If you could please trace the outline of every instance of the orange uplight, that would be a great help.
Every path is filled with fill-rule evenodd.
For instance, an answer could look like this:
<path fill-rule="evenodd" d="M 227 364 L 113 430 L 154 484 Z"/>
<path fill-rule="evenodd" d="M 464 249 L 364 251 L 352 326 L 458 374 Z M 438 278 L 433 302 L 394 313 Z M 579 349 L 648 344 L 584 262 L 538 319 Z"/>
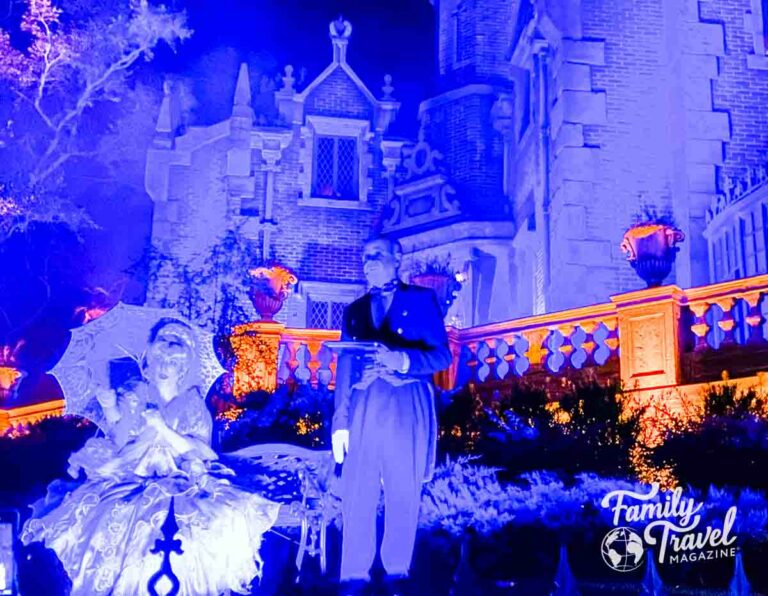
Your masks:
<path fill-rule="evenodd" d="M 108 312 L 109 308 L 93 307 L 80 307 L 75 310 L 75 314 L 79 315 L 84 325 L 85 324 L 98 318 Z"/>
<path fill-rule="evenodd" d="M 638 225 L 631 228 L 626 232 L 626 235 L 635 238 L 644 238 L 650 236 L 655 233 L 665 228 L 665 226 L 658 224 L 645 224 L 641 225 Z"/>
<path fill-rule="evenodd" d="M 307 435 L 315 432 L 320 429 L 321 425 L 319 422 L 313 421 L 309 415 L 305 415 L 305 416 L 299 419 L 296 424 L 296 431 L 298 435 Z"/>
<path fill-rule="evenodd" d="M 20 382 L 26 374 L 24 371 L 17 367 L 17 361 L 16 357 L 19 350 L 24 343 L 23 341 L 18 341 L 14 347 L 8 346 L 3 346 L 0 350 L 0 398 L 5 399 L 12 397 Z"/>
<path fill-rule="evenodd" d="M 14 367 L 10 366 L 0 366 L 0 393 L 4 395 L 11 392 L 11 390 L 19 380 L 23 377 L 23 372 Z"/>

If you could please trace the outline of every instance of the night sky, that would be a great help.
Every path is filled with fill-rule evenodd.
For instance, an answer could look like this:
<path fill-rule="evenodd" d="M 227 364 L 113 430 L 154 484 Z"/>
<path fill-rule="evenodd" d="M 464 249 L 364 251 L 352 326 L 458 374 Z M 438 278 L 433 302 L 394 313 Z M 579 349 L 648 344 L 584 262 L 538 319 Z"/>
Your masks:
<path fill-rule="evenodd" d="M 246 60 L 256 70 L 269 74 L 281 73 L 286 64 L 292 64 L 297 74 L 302 67 L 307 69 L 306 85 L 331 62 L 332 54 L 327 25 L 341 14 L 353 24 L 353 31 L 348 52 L 348 61 L 374 94 L 379 97 L 384 74 L 392 74 L 396 98 L 403 103 L 398 119 L 397 132 L 414 134 L 417 129 L 416 115 L 419 102 L 429 96 L 436 68 L 433 9 L 428 0 L 196 0 L 191 2 L 177 2 L 178 7 L 186 8 L 190 26 L 195 32 L 192 38 L 180 46 L 176 55 L 168 51 L 159 51 L 153 69 L 197 78 L 196 99 L 207 104 L 208 111 L 199 118 L 204 121 L 215 121 L 228 117 L 228 113 L 221 114 L 224 102 L 229 112 L 238 63 Z M 219 75 L 214 79 L 211 75 L 214 69 Z"/>
<path fill-rule="evenodd" d="M 322 72 L 332 61 L 332 49 L 328 31 L 329 24 L 341 14 L 352 23 L 353 31 L 348 50 L 348 61 L 375 96 L 380 96 L 385 73 L 393 75 L 394 95 L 403 105 L 389 132 L 391 136 L 415 137 L 418 129 L 417 114 L 419 102 L 430 96 L 436 70 L 433 9 L 428 0 L 201 0 L 186 1 L 176 0 L 174 8 L 186 10 L 193 37 L 178 46 L 175 54 L 165 45 L 158 47 L 154 61 L 138 66 L 136 77 L 159 90 L 161 86 L 160 76 L 169 74 L 180 77 L 190 85 L 197 105 L 192 111 L 191 124 L 208 125 L 230 118 L 238 67 L 243 60 L 249 64 L 255 95 L 259 73 L 273 77 L 283 72 L 285 65 L 292 64 L 297 78 L 301 69 L 306 69 L 306 80 L 297 88 L 301 89 Z M 119 271 L 139 257 L 151 233 L 151 200 L 139 189 L 143 188 L 143 165 L 127 191 L 107 184 L 110 200 L 102 200 L 99 190 L 91 193 L 86 181 L 81 181 L 88 211 L 101 227 L 88 237 L 89 244 L 99 246 L 93 257 L 97 271 Z M 129 300 L 142 300 L 143 290 L 129 287 L 125 297 Z M 114 218 L 115 206 L 120 208 L 121 216 Z M 126 235 L 125 222 L 130 222 L 130 232 Z"/>

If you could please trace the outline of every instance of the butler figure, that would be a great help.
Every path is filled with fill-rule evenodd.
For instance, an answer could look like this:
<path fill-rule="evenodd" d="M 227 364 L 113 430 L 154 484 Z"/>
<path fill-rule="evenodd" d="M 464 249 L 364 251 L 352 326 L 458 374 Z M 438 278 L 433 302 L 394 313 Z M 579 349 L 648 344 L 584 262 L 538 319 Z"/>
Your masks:
<path fill-rule="evenodd" d="M 422 483 L 431 480 L 435 464 L 437 426 L 432 374 L 450 367 L 451 356 L 441 310 L 433 290 L 403 283 L 397 278 L 403 249 L 396 240 L 377 238 L 366 242 L 363 253 L 363 269 L 371 290 L 344 310 L 341 340 L 381 343 L 374 354 L 341 353 L 338 360 L 332 438 L 334 457 L 342 466 L 340 487 L 342 500 L 343 536 L 340 580 L 352 593 L 370 579 L 369 571 L 376 556 L 376 521 L 380 490 L 384 491 L 384 533 L 381 548 L 381 558 L 390 583 L 403 584 L 409 572 L 417 529 Z"/>

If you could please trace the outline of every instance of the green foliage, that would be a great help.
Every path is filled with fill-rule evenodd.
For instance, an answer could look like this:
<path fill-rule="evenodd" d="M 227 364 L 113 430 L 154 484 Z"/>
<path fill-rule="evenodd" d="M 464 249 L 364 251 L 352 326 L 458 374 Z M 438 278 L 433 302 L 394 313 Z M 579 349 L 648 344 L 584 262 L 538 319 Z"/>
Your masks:
<path fill-rule="evenodd" d="M 12 430 L 0 439 L 0 465 L 4 471 L 0 478 L 0 505 L 8 507 L 24 508 L 34 500 L 43 496 L 47 485 L 54 480 L 66 477 L 67 461 L 72 452 L 82 447 L 86 440 L 96 433 L 96 427 L 88 421 L 78 417 L 55 417 L 45 419 L 22 431 Z"/>
<path fill-rule="evenodd" d="M 227 335 L 234 325 L 246 322 L 251 318 L 244 305 L 247 301 L 246 292 L 251 283 L 248 274 L 249 268 L 259 261 L 260 252 L 256 245 L 243 237 L 238 230 L 228 230 L 206 254 L 193 260 L 186 262 L 153 246 L 146 249 L 140 260 L 129 268 L 128 273 L 141 283 L 154 291 L 151 298 L 164 308 L 172 308 L 191 321 L 218 335 Z"/>
<path fill-rule="evenodd" d="M 742 419 L 765 412 L 767 404 L 765 400 L 758 395 L 753 388 L 746 391 L 741 391 L 734 385 L 726 384 L 721 386 L 714 386 L 709 388 L 704 397 L 704 417 L 709 418 L 719 416 Z"/>
<path fill-rule="evenodd" d="M 617 385 L 577 384 L 555 404 L 550 402 L 546 392 L 536 387 L 517 386 L 505 392 L 497 391 L 484 403 L 470 386 L 453 395 L 450 402 L 440 413 L 440 448 L 445 453 L 459 454 L 464 453 L 481 455 L 486 463 L 503 468 L 502 477 L 510 478 L 532 469 L 554 470 L 569 473 L 592 472 L 630 476 L 631 456 L 641 412 L 626 417 L 622 415 L 621 394 Z"/>
<path fill-rule="evenodd" d="M 330 446 L 330 430 L 334 404 L 333 393 L 323 386 L 315 388 L 308 384 L 282 385 L 273 392 L 258 391 L 246 396 L 240 406 L 242 410 L 234 421 L 227 420 L 224 416 L 217 416 L 221 448 L 225 451 L 233 451 L 253 444 L 268 443 L 288 443 L 317 448 Z"/>
<path fill-rule="evenodd" d="M 577 385 L 572 392 L 563 396 L 559 404 L 561 409 L 568 415 L 569 421 L 564 427 L 566 434 L 577 437 L 590 448 L 597 449 L 612 446 L 620 446 L 624 449 L 630 449 L 638 430 L 641 410 L 628 417 L 622 416 L 622 398 L 618 384 L 603 386 L 595 382 Z"/>
<path fill-rule="evenodd" d="M 709 486 L 745 486 L 764 490 L 768 489 L 768 480 L 764 472 L 768 467 L 768 418 L 765 401 L 754 390 L 740 391 L 734 386 L 727 384 L 721 387 L 712 387 L 704 397 L 704 415 L 698 419 L 692 419 L 669 429 L 663 443 L 651 450 L 649 457 L 654 464 L 669 467 L 680 481 L 701 488 Z"/>
<path fill-rule="evenodd" d="M 481 533 L 488 533 L 510 522 L 514 517 L 510 509 L 505 489 L 500 485 L 496 477 L 496 469 L 481 466 L 469 465 L 471 458 L 461 457 L 454 461 L 449 461 L 436 469 L 434 477 L 424 490 L 420 512 L 420 526 L 424 528 L 440 528 L 456 536 L 462 536 L 470 527 Z"/>
<path fill-rule="evenodd" d="M 639 212 L 633 216 L 633 226 L 641 225 L 654 224 L 664 225 L 672 227 L 676 227 L 676 222 L 673 214 L 670 209 L 659 209 L 656 205 L 648 204 L 644 204 Z"/>

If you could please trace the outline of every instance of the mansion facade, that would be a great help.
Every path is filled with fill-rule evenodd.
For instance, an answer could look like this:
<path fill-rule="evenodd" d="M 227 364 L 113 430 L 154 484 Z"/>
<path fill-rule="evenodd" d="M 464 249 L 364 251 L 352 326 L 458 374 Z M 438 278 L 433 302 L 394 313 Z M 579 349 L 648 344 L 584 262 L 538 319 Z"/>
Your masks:
<path fill-rule="evenodd" d="M 300 90 L 289 66 L 274 97 L 278 117 L 268 125 L 258 123 L 252 106 L 250 74 L 244 64 L 238 74 L 230 118 L 208 127 L 183 126 L 177 89 L 167 84 L 146 166 L 145 188 L 154 203 L 152 244 L 184 262 L 200 258 L 227 230 L 236 229 L 266 258 L 275 257 L 293 269 L 301 281 L 276 319 L 292 327 L 338 328 L 343 307 L 365 291 L 360 258 L 361 243 L 375 231 L 400 239 L 405 250 L 404 278 L 416 263 L 450 259 L 451 267 L 463 274 L 464 287 L 446 318 L 451 325 L 466 327 L 607 301 L 610 295 L 644 287 L 618 248 L 625 230 L 644 207 L 671 213 L 686 236 L 668 282 L 687 287 L 768 272 L 768 178 L 765 167 L 768 144 L 768 61 L 764 31 L 768 12 L 757 0 L 433 0 L 438 42 L 438 94 L 421 102 L 416 139 L 397 139 L 387 133 L 400 108 L 388 76 L 379 91 L 368 89 L 347 60 L 347 48 L 354 40 L 349 22 L 330 23 L 331 62 L 325 70 Z M 161 279 L 149 292 L 150 301 L 167 291 Z"/>

